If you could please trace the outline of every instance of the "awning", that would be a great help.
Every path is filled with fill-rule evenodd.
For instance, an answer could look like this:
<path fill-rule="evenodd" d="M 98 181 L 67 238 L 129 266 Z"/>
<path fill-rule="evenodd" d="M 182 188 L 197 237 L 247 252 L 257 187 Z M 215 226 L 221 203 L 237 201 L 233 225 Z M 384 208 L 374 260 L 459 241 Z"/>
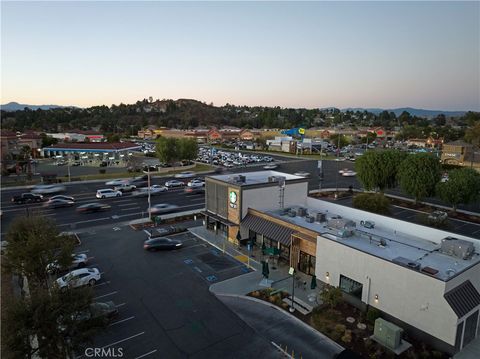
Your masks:
<path fill-rule="evenodd" d="M 254 215 L 248 214 L 244 219 L 241 224 L 251 230 L 255 232 L 263 235 L 273 240 L 279 241 L 281 243 L 285 245 L 290 246 L 291 242 L 291 234 L 295 232 L 294 230 Z"/>
<path fill-rule="evenodd" d="M 454 288 L 448 292 L 444 294 L 444 297 L 459 319 L 469 312 L 480 305 L 480 294 L 469 280 L 467 280 L 458 286 Z"/>

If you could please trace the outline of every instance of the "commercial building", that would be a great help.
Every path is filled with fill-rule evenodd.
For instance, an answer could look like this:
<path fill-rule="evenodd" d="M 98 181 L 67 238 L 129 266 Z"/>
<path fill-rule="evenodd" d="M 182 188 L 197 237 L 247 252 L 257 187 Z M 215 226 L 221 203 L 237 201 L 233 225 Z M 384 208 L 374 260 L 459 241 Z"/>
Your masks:
<path fill-rule="evenodd" d="M 104 135 L 100 132 L 92 130 L 71 130 L 71 131 L 59 133 L 47 133 L 47 136 L 58 139 L 60 141 L 83 142 L 87 141 L 92 142 L 102 142 L 105 140 Z"/>
<path fill-rule="evenodd" d="M 233 175 L 209 176 L 206 181 L 206 226 L 231 241 L 248 239 L 269 252 L 277 255 L 280 261 L 308 275 L 315 275 L 318 281 L 341 288 L 347 301 L 359 308 L 375 307 L 382 312 L 385 318 L 395 323 L 416 337 L 442 350 L 452 354 L 460 350 L 479 335 L 480 289 L 480 248 L 478 240 L 425 226 L 418 225 L 308 197 L 306 178 L 272 171 L 263 171 Z"/>
<path fill-rule="evenodd" d="M 441 159 L 442 163 L 469 167 L 480 169 L 480 153 L 476 152 L 474 146 L 470 144 L 460 140 L 455 141 L 443 144 Z"/>

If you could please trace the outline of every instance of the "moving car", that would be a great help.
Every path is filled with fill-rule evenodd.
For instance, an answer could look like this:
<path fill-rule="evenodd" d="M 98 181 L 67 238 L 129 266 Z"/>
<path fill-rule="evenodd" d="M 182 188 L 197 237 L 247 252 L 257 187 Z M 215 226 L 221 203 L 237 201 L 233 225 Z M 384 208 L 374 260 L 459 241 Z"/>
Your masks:
<path fill-rule="evenodd" d="M 343 168 L 345 169 L 341 169 L 337 172 L 340 174 L 344 174 L 342 173 L 346 172 L 350 170 L 347 168 Z"/>
<path fill-rule="evenodd" d="M 80 213 L 87 213 L 98 212 L 110 209 L 112 207 L 106 204 L 97 203 L 95 202 L 96 203 L 91 203 L 82 205 L 78 207 L 77 207 L 76 211 Z"/>
<path fill-rule="evenodd" d="M 177 180 L 170 180 L 165 183 L 165 185 L 168 189 L 178 187 L 183 187 L 185 185 L 184 182 Z"/>
<path fill-rule="evenodd" d="M 76 203 L 73 201 L 61 199 L 51 199 L 44 203 L 44 207 L 51 208 L 57 208 L 70 207 L 74 205 Z"/>
<path fill-rule="evenodd" d="M 143 246 L 145 250 L 152 251 L 163 250 L 167 250 L 178 249 L 182 246 L 182 242 L 177 240 L 175 240 L 165 237 L 161 237 L 159 238 L 153 238 L 146 241 L 145 241 Z"/>
<path fill-rule="evenodd" d="M 105 185 L 110 186 L 115 186 L 120 185 L 124 183 L 127 183 L 127 180 L 123 179 L 114 179 L 116 180 L 112 180 L 105 183 Z"/>
<path fill-rule="evenodd" d="M 194 176 L 195 174 L 194 172 L 190 171 L 187 171 L 179 173 L 174 176 L 176 178 L 189 178 Z"/>
<path fill-rule="evenodd" d="M 101 278 L 100 271 L 96 268 L 80 268 L 72 271 L 58 279 L 56 281 L 57 286 L 62 290 L 66 290 L 68 288 L 75 288 L 87 285 L 92 286 L 96 284 Z"/>
<path fill-rule="evenodd" d="M 188 187 L 204 187 L 205 185 L 205 181 L 201 179 L 194 179 L 190 181 L 187 184 Z"/>
<path fill-rule="evenodd" d="M 302 171 L 294 173 L 294 175 L 304 177 L 309 177 L 310 175 L 310 173 L 309 172 Z"/>
<path fill-rule="evenodd" d="M 40 185 L 34 186 L 32 190 L 31 189 L 31 193 L 38 194 L 51 194 L 58 193 L 62 192 L 66 190 L 66 187 L 62 185 L 53 184 L 51 185 Z"/>
<path fill-rule="evenodd" d="M 151 207 L 151 214 L 158 214 L 172 212 L 174 211 L 179 207 L 176 205 L 164 203 L 163 203 L 161 204 L 157 204 Z M 148 208 L 147 211 L 148 213 Z"/>
<path fill-rule="evenodd" d="M 360 225 L 364 227 L 369 229 L 373 229 L 375 226 L 375 222 L 366 220 L 368 221 L 361 220 L 360 223 Z"/>
<path fill-rule="evenodd" d="M 127 183 L 123 183 L 123 184 L 115 186 L 114 187 L 114 191 L 121 191 L 122 193 L 125 192 L 129 192 L 133 191 L 137 188 L 135 185 Z"/>
<path fill-rule="evenodd" d="M 263 168 L 267 170 L 272 170 L 277 168 L 279 166 L 275 164 L 267 164 L 269 165 L 265 165 Z"/>
<path fill-rule="evenodd" d="M 86 254 L 72 254 L 72 262 L 69 267 L 70 268 L 61 268 L 60 264 L 56 261 L 47 265 L 47 273 L 51 274 L 56 273 L 67 270 L 72 269 L 82 268 L 86 266 L 88 261 L 88 258 Z"/>
<path fill-rule="evenodd" d="M 97 198 L 102 199 L 112 197 L 118 197 L 122 196 L 122 192 L 120 191 L 109 189 L 99 189 L 101 190 L 97 190 L 96 197 Z"/>
<path fill-rule="evenodd" d="M 43 196 L 39 194 L 27 193 L 23 193 L 23 194 L 16 196 L 12 197 L 11 201 L 15 204 L 21 204 L 38 202 L 42 202 L 43 200 Z"/>
<path fill-rule="evenodd" d="M 156 233 L 151 234 L 149 237 L 152 238 L 161 237 L 174 234 L 181 233 L 186 231 L 186 228 L 182 226 L 166 226 L 168 227 L 164 227 L 156 229 Z"/>
<path fill-rule="evenodd" d="M 74 197 L 70 196 L 62 195 L 57 195 L 50 197 L 49 200 L 53 200 L 60 199 L 68 201 L 75 201 Z"/>
<path fill-rule="evenodd" d="M 205 188 L 203 187 L 186 187 L 184 190 L 184 192 L 186 195 L 193 194 L 205 194 Z"/>
<path fill-rule="evenodd" d="M 348 170 L 344 172 L 343 171 L 342 176 L 347 177 L 352 177 L 356 175 L 356 172 L 355 172 L 351 170 Z"/>

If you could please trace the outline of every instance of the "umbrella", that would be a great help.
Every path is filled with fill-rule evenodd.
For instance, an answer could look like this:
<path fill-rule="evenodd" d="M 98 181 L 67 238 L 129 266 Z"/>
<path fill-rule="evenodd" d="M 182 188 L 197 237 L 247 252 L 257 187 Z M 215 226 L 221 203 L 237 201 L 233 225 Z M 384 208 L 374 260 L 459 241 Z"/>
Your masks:
<path fill-rule="evenodd" d="M 311 279 L 311 286 L 310 284 L 311 289 L 315 289 L 317 285 L 316 281 L 316 277 L 314 274 Z"/>

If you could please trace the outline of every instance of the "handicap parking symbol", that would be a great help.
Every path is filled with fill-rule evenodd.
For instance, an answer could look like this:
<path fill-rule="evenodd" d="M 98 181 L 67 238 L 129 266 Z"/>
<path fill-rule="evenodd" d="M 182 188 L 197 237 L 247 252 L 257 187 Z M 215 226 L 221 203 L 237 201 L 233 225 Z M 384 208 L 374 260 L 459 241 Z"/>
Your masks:
<path fill-rule="evenodd" d="M 207 281 L 212 282 L 217 280 L 217 277 L 215 275 L 211 275 L 206 277 Z"/>

